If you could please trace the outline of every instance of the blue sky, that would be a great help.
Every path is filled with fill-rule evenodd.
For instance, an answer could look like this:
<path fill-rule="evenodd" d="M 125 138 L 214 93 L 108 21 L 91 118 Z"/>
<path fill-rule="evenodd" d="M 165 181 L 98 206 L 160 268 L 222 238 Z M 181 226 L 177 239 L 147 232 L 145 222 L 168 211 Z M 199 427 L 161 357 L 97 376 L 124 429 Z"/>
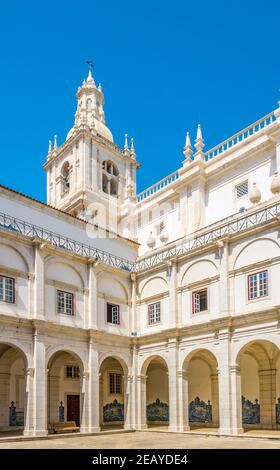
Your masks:
<path fill-rule="evenodd" d="M 1 172 L 0 183 L 45 201 L 45 177 L 42 167 L 47 152 L 48 140 L 57 134 L 60 145 L 72 125 L 76 105 L 75 92 L 87 73 L 86 59 L 93 58 L 95 82 L 101 82 L 106 100 L 105 111 L 108 125 L 112 131 L 116 143 L 123 145 L 125 132 L 134 137 L 137 155 L 142 166 L 138 173 L 138 192 L 180 167 L 186 130 L 190 131 L 194 141 L 197 123 L 201 124 L 207 149 L 276 108 L 280 95 L 279 23 L 280 7 L 279 1 L 236 1 L 138 0 L 111 0 L 55 1 L 16 0 L 1 3 L 0 26 L 1 71 L 0 78 L 1 102 Z"/>

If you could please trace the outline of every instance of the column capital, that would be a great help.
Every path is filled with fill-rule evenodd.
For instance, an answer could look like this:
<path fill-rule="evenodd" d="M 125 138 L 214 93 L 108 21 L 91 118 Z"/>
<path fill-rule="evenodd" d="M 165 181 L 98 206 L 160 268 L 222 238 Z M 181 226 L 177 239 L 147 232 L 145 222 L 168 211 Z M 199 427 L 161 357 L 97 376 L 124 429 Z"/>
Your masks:
<path fill-rule="evenodd" d="M 24 369 L 24 372 L 25 374 L 30 376 L 33 377 L 35 373 L 35 368 L 30 368 L 32 367 Z"/>
<path fill-rule="evenodd" d="M 235 364 L 236 365 L 231 365 L 229 366 L 230 372 L 230 373 L 234 374 L 235 373 L 239 375 L 240 375 L 241 372 L 240 367 L 239 365 Z"/>
<path fill-rule="evenodd" d="M 184 380 L 188 380 L 188 374 L 186 370 L 182 369 L 183 370 L 178 370 L 177 373 L 178 378 L 183 378 Z"/>
<path fill-rule="evenodd" d="M 142 374 L 138 374 L 136 377 L 138 381 L 140 381 L 144 383 L 145 383 L 148 377 L 147 375 Z"/>

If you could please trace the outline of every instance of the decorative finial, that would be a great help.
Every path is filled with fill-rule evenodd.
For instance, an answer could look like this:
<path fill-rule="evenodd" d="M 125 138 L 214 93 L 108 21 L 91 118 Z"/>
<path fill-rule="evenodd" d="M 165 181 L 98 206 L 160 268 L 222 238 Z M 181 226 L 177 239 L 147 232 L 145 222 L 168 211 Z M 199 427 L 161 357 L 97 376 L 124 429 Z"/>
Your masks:
<path fill-rule="evenodd" d="M 57 135 L 54 135 L 54 147 L 53 147 L 55 151 L 57 148 Z"/>
<path fill-rule="evenodd" d="M 204 147 L 204 140 L 202 134 L 202 132 L 200 124 L 198 124 L 196 140 L 195 141 L 195 147 L 198 152 L 201 152 Z"/>
<path fill-rule="evenodd" d="M 102 92 L 102 88 L 101 83 L 99 83 L 98 88 L 99 91 Z"/>
<path fill-rule="evenodd" d="M 52 152 L 52 142 L 50 139 L 49 141 L 48 154 L 51 154 Z"/>
<path fill-rule="evenodd" d="M 128 135 L 126 132 L 125 137 L 125 142 L 124 149 L 128 149 Z"/>
<path fill-rule="evenodd" d="M 128 136 L 126 132 L 125 136 L 124 151 L 124 155 L 127 157 L 129 157 L 130 154 L 128 144 Z"/>
<path fill-rule="evenodd" d="M 186 158 L 191 157 L 193 153 L 191 142 L 190 135 L 188 131 L 186 134 L 186 139 L 185 143 L 184 152 L 183 152 Z"/>
<path fill-rule="evenodd" d="M 131 158 L 136 159 L 136 155 L 134 145 L 134 140 L 135 139 L 131 138 L 131 147 L 130 152 Z"/>

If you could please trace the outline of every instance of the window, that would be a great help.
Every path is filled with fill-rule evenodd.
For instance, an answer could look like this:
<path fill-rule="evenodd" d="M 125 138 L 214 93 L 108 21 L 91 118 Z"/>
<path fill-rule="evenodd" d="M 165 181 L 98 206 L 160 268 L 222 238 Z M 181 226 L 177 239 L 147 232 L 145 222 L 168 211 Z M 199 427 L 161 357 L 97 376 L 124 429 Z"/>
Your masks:
<path fill-rule="evenodd" d="M 78 366 L 68 365 L 66 367 L 66 378 L 70 378 L 74 379 L 79 378 L 79 368 Z"/>
<path fill-rule="evenodd" d="M 72 293 L 61 291 L 57 291 L 57 301 L 58 313 L 63 314 L 70 315 L 74 315 L 74 307 L 73 303 L 74 297 Z"/>
<path fill-rule="evenodd" d="M 236 195 L 237 199 L 241 198 L 246 195 L 248 194 L 248 180 L 241 183 L 236 186 Z"/>
<path fill-rule="evenodd" d="M 121 394 L 121 374 L 117 373 L 110 373 L 109 376 L 109 390 L 110 394 Z"/>
<path fill-rule="evenodd" d="M 207 289 L 204 289 L 204 290 L 193 292 L 192 297 L 192 312 L 193 314 L 203 312 L 201 311 L 205 311 L 208 309 L 207 294 Z"/>
<path fill-rule="evenodd" d="M 120 311 L 119 305 L 115 305 L 113 304 L 107 303 L 107 322 L 110 323 L 119 325 L 120 324 L 120 320 L 119 309 Z"/>
<path fill-rule="evenodd" d="M 148 305 L 148 323 L 149 325 L 159 323 L 161 320 L 161 306 L 160 302 L 156 302 L 158 303 L 155 303 Z"/>
<path fill-rule="evenodd" d="M 102 164 L 102 190 L 106 193 L 113 196 L 117 196 L 118 194 L 118 190 L 119 172 L 117 168 L 112 161 L 104 161 Z"/>
<path fill-rule="evenodd" d="M 62 180 L 62 196 L 67 193 L 69 192 L 70 186 L 70 167 L 68 162 L 65 162 L 62 168 L 61 174 Z"/>
<path fill-rule="evenodd" d="M 15 301 L 15 293 L 14 284 L 15 282 L 13 278 L 6 277 L 4 276 L 0 276 L 0 301 L 2 301 L 10 303 L 14 303 Z"/>
<path fill-rule="evenodd" d="M 253 274 L 248 275 L 248 300 L 250 300 L 266 296 L 268 295 L 268 270 Z"/>

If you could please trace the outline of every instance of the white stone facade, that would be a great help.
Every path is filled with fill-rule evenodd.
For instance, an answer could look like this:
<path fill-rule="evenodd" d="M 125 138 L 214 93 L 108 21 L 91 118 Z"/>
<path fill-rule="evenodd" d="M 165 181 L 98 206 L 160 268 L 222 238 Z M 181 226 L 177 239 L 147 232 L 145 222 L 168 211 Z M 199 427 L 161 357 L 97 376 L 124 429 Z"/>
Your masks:
<path fill-rule="evenodd" d="M 204 139 L 199 125 L 194 152 L 187 133 L 183 164 L 176 172 L 137 196 L 135 172 L 138 166 L 133 140 L 129 149 L 127 138 L 123 149 L 115 144 L 105 121 L 103 91 L 96 87 L 90 70 L 87 79 L 77 93 L 78 104 L 74 125 L 62 146 L 51 145 L 44 168 L 47 174 L 48 204 L 44 204 L 4 187 L 0 187 L 0 430 L 24 429 L 24 435 L 37 436 L 48 434 L 54 422 L 75 420 L 82 432 L 95 432 L 106 426 L 119 424 L 126 429 L 143 429 L 152 424 L 166 424 L 171 431 L 183 431 L 203 426 L 217 428 L 221 434 L 239 434 L 247 427 L 275 429 L 280 428 L 280 409 L 277 405 L 280 394 L 280 227 L 279 223 L 280 211 L 280 109 L 276 110 L 208 152 L 204 152 Z"/>

